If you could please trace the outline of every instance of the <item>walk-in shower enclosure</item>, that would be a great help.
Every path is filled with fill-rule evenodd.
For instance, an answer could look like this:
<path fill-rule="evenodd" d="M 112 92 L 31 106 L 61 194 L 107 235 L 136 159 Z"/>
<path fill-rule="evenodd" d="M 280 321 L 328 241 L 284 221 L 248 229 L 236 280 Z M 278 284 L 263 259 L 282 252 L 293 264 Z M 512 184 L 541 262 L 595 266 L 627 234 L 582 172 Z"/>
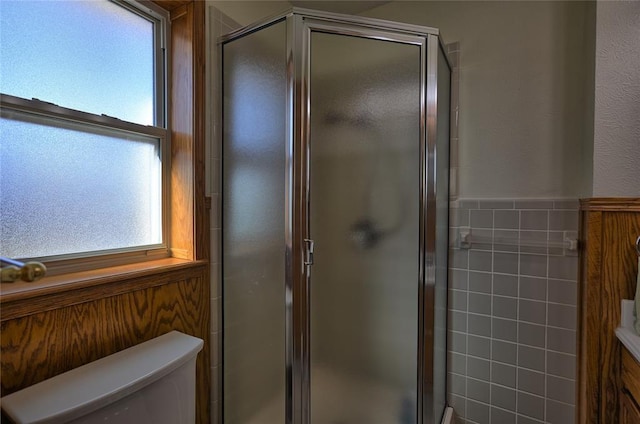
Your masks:
<path fill-rule="evenodd" d="M 445 407 L 446 363 L 446 283 L 447 279 L 450 69 L 436 29 L 299 9 L 295 9 L 221 38 L 222 82 L 222 119 L 223 415 L 225 424 L 386 424 L 439 423 Z"/>

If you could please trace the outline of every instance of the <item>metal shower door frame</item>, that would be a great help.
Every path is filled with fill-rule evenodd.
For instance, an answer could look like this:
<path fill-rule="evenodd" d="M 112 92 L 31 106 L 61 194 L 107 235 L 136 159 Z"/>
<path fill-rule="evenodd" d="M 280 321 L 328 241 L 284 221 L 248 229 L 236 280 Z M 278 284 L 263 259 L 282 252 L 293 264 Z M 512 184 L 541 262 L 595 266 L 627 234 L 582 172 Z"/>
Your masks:
<path fill-rule="evenodd" d="M 434 360 L 433 356 L 434 334 L 436 227 L 436 178 L 437 92 L 438 52 L 442 45 L 437 29 L 376 19 L 330 13 L 298 8 L 287 11 L 221 37 L 219 43 L 224 44 L 286 19 L 287 107 L 286 119 L 285 220 L 285 293 L 286 387 L 285 398 L 286 424 L 311 424 L 310 411 L 310 267 L 305 262 L 310 234 L 310 174 L 309 170 L 310 136 L 310 89 L 309 85 L 311 32 L 315 31 L 416 45 L 420 46 L 420 179 L 418 311 L 417 392 L 417 424 L 432 424 L 434 410 Z"/>
<path fill-rule="evenodd" d="M 439 43 L 437 30 L 370 19 L 295 9 L 287 18 L 288 125 L 287 156 L 287 199 L 291 214 L 287 220 L 287 293 L 291 294 L 291 303 L 287 302 L 286 318 L 287 322 L 287 424 L 311 424 L 310 345 L 310 303 L 311 265 L 305 263 L 307 245 L 305 241 L 311 239 L 310 208 L 310 66 L 311 32 L 319 32 L 416 45 L 420 47 L 420 193 L 418 310 L 419 314 L 417 364 L 417 423 L 431 424 L 434 412 L 433 395 L 433 348 L 425 349 L 434 343 L 435 264 L 436 185 L 435 158 L 437 111 L 437 66 Z"/>

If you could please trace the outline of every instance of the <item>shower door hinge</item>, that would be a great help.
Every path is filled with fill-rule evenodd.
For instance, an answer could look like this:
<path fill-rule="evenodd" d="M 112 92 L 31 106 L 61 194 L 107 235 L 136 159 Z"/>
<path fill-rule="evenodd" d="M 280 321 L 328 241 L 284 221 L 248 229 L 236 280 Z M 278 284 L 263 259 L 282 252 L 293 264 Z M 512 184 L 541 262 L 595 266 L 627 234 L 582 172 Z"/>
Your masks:
<path fill-rule="evenodd" d="M 304 239 L 305 245 L 306 243 L 305 250 L 305 258 L 304 265 L 308 266 L 313 265 L 314 261 L 314 240 L 310 239 Z"/>

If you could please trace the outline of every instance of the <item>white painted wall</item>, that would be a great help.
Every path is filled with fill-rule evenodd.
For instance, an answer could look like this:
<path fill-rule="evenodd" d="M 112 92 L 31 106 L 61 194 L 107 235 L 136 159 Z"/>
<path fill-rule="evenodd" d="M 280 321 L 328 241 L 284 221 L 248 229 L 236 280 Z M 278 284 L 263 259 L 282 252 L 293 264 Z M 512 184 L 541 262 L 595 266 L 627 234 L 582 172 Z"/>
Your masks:
<path fill-rule="evenodd" d="M 627 196 L 636 197 L 640 196 L 640 1 L 597 1 L 595 89 L 595 109 L 593 183 L 593 195 L 597 197 Z"/>
<path fill-rule="evenodd" d="M 588 33 L 593 31 L 586 2 L 433 2 L 398 1 L 364 12 L 367 16 L 440 28 L 445 42 L 460 41 L 460 113 L 459 130 L 460 198 L 505 198 L 568 197 L 589 196 L 591 191 L 591 165 L 592 127 L 589 123 L 589 101 L 593 87 L 590 77 L 589 57 L 593 55 Z"/>
<path fill-rule="evenodd" d="M 287 1 L 266 1 L 262 0 L 252 1 L 241 1 L 237 0 L 231 1 L 207 0 L 208 4 L 218 9 L 226 15 L 234 20 L 242 26 L 245 26 L 285 11 L 293 6 Z"/>

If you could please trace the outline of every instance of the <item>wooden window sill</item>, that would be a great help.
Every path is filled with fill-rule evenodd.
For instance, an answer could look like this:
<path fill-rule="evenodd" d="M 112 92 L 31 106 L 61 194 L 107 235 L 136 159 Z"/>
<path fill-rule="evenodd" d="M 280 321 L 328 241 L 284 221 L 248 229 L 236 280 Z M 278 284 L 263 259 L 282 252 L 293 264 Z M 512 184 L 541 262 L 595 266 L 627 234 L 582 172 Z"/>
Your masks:
<path fill-rule="evenodd" d="M 200 275 L 206 274 L 207 261 L 203 260 L 194 261 L 174 258 L 167 258 L 145 262 L 64 274 L 47 277 L 33 283 L 20 282 L 10 283 L 0 283 L 0 321 L 6 320 L 106 297 L 166 284 L 176 281 L 176 277 L 181 280 Z"/>

